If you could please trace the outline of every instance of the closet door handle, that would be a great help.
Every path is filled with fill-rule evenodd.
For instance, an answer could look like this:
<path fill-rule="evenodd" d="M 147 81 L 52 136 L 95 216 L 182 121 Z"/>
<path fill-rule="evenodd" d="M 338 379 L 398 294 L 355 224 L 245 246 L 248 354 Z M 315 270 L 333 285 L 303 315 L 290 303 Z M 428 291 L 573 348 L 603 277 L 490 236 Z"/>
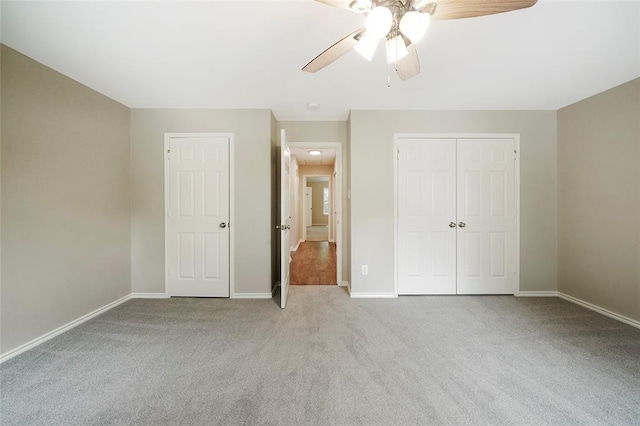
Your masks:
<path fill-rule="evenodd" d="M 455 222 L 450 222 L 449 225 L 450 228 L 455 228 L 457 226 Z"/>
<path fill-rule="evenodd" d="M 462 228 L 466 227 L 466 223 L 462 222 L 461 222 L 457 225 L 461 228 Z"/>

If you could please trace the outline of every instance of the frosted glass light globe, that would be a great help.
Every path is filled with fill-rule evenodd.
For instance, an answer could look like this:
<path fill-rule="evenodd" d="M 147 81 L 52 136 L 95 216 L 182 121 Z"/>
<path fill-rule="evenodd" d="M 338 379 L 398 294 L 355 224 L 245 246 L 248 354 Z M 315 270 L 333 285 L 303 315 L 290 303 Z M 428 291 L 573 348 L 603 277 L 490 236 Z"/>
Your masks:
<path fill-rule="evenodd" d="M 424 37 L 429 26 L 431 15 L 428 13 L 423 13 L 415 11 L 411 11 L 406 13 L 401 19 L 399 29 L 412 43 L 416 43 Z"/>
<path fill-rule="evenodd" d="M 402 37 L 398 36 L 387 41 L 386 45 L 387 49 L 387 63 L 391 63 L 396 62 L 409 54 L 408 50 Z"/>
<path fill-rule="evenodd" d="M 366 20 L 366 26 L 367 34 L 378 39 L 386 36 L 389 32 L 393 23 L 393 17 L 391 11 L 385 7 L 379 6 L 372 9 L 369 13 Z"/>
<path fill-rule="evenodd" d="M 379 38 L 374 37 L 366 33 L 361 38 L 354 48 L 360 55 L 369 61 L 371 61 L 374 54 L 377 48 L 379 42 Z"/>

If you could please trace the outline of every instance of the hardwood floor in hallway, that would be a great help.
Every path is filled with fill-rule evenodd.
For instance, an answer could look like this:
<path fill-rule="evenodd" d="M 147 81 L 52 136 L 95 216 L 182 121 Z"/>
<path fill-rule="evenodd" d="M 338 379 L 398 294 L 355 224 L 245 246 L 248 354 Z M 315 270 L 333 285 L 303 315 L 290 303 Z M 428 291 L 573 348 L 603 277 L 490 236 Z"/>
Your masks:
<path fill-rule="evenodd" d="M 337 285 L 336 262 L 336 244 L 325 241 L 317 242 L 306 241 L 301 243 L 296 251 L 291 253 L 292 260 L 290 266 L 290 281 L 291 285 Z"/>

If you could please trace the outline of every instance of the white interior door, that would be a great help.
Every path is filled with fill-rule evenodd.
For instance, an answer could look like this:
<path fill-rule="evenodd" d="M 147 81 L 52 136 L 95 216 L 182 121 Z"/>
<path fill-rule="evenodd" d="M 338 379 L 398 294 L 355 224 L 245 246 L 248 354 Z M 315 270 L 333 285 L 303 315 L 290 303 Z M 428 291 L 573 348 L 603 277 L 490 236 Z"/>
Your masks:
<path fill-rule="evenodd" d="M 313 218 L 312 212 L 313 198 L 312 196 L 313 192 L 312 187 L 305 187 L 305 193 L 304 202 L 305 206 L 304 211 L 305 211 L 304 218 L 304 224 L 305 228 L 312 225 L 312 216 Z"/>
<path fill-rule="evenodd" d="M 457 143 L 458 166 L 457 253 L 458 272 L 457 277 L 457 294 L 514 294 L 516 288 L 515 233 L 516 208 L 515 203 L 515 166 L 514 143 L 513 139 L 459 139 Z"/>
<path fill-rule="evenodd" d="M 399 251 L 398 274 L 398 294 L 456 294 L 456 228 L 449 225 L 456 220 L 456 157 L 455 140 L 447 139 L 402 139 L 399 145 L 397 193 L 398 213 L 398 247 Z"/>
<path fill-rule="evenodd" d="M 280 238 L 281 275 L 280 279 L 281 287 L 281 308 L 285 309 L 289 292 L 290 282 L 290 260 L 289 231 L 291 226 L 289 190 L 290 160 L 290 150 L 288 146 L 285 131 L 281 130 L 280 161 L 280 231 L 281 240 Z"/>
<path fill-rule="evenodd" d="M 169 141 L 167 204 L 167 291 L 170 296 L 215 297 L 229 297 L 229 271 L 229 214 L 229 136 L 213 137 L 171 137 Z"/>
<path fill-rule="evenodd" d="M 511 139 L 419 139 L 403 138 L 398 141 L 398 166 L 397 170 L 398 294 L 514 294 L 517 286 L 516 256 L 517 250 L 516 232 L 515 141 Z"/>

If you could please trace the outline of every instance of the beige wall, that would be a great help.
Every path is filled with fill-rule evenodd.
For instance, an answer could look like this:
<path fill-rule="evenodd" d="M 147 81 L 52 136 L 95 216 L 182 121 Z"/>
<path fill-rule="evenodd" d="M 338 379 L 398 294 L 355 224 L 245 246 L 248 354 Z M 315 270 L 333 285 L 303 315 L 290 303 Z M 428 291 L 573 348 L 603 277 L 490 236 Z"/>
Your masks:
<path fill-rule="evenodd" d="M 271 114 L 269 110 L 153 109 L 132 109 L 131 114 L 131 161 L 132 195 L 131 235 L 132 241 L 132 292 L 137 293 L 164 293 L 164 133 L 234 133 L 234 190 L 233 194 L 235 215 L 232 219 L 234 238 L 235 293 L 269 293 L 271 289 L 272 265 L 272 192 L 274 188 L 272 161 L 274 150 Z"/>
<path fill-rule="evenodd" d="M 323 214 L 323 188 L 328 188 L 328 182 L 307 182 L 307 186 L 312 188 L 312 225 L 327 225 L 329 216 Z"/>
<path fill-rule="evenodd" d="M 5 353 L 19 346 L 125 296 L 130 293 L 130 242 L 129 109 L 122 105 L 28 58 L 6 46 L 2 46 L 2 89 L 1 112 L 2 118 L 2 227 L 1 352 Z"/>
<path fill-rule="evenodd" d="M 394 198 L 393 175 L 395 156 L 393 151 L 394 133 L 521 133 L 521 203 L 520 288 L 524 291 L 555 291 L 557 287 L 556 192 L 556 112 L 552 111 L 351 111 L 350 120 L 351 237 L 352 250 L 351 266 L 352 270 L 351 283 L 352 292 L 362 294 L 393 294 L 394 272 Z M 369 265 L 369 273 L 366 277 L 360 274 L 361 265 Z"/>
<path fill-rule="evenodd" d="M 329 176 L 333 175 L 334 170 L 334 166 L 324 166 L 304 165 L 300 165 L 299 170 L 300 176 Z"/>
<path fill-rule="evenodd" d="M 349 263 L 350 255 L 350 228 L 347 191 L 347 183 L 349 168 L 348 146 L 347 144 L 349 136 L 347 130 L 348 123 L 345 121 L 279 121 L 278 125 L 280 129 L 285 129 L 287 136 L 289 142 L 327 142 L 342 143 L 342 148 L 341 152 L 342 160 L 342 203 L 343 209 L 342 246 L 342 281 L 349 281 L 351 268 Z"/>
<path fill-rule="evenodd" d="M 558 113 L 558 187 L 559 291 L 636 320 L 640 321 L 640 92 L 640 78 L 562 109 Z"/>

